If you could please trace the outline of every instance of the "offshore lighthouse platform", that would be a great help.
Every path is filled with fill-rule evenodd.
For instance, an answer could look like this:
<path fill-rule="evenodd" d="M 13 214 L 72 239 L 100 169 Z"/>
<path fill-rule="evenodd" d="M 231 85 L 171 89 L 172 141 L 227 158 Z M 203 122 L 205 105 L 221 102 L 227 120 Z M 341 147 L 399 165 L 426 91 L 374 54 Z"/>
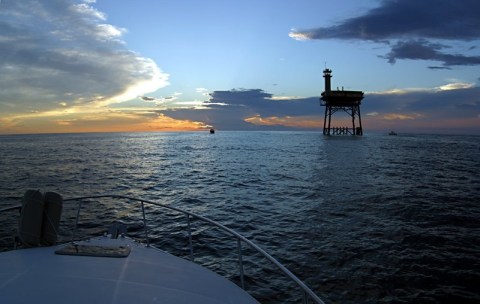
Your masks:
<path fill-rule="evenodd" d="M 331 76 L 332 70 L 326 68 L 323 72 L 323 76 L 325 79 L 325 90 L 321 95 L 320 102 L 321 106 L 325 106 L 325 113 L 323 131 L 323 135 L 351 135 L 362 136 L 363 132 L 361 120 L 360 105 L 364 97 L 364 93 L 361 91 L 352 91 L 336 90 L 331 90 Z M 332 126 L 332 115 L 339 111 L 343 111 L 351 117 L 351 126 Z"/>

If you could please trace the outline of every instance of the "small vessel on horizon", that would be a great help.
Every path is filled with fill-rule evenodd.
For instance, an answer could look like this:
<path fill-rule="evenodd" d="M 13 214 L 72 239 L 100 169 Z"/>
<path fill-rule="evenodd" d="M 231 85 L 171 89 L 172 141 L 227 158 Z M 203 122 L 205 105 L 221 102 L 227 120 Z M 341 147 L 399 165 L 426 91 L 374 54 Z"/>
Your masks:
<path fill-rule="evenodd" d="M 215 131 L 212 127 L 209 132 L 211 133 L 209 134 L 214 134 L 215 132 Z"/>
<path fill-rule="evenodd" d="M 395 136 L 398 134 L 396 132 L 392 130 L 393 131 L 391 131 L 387 134 L 391 136 Z"/>

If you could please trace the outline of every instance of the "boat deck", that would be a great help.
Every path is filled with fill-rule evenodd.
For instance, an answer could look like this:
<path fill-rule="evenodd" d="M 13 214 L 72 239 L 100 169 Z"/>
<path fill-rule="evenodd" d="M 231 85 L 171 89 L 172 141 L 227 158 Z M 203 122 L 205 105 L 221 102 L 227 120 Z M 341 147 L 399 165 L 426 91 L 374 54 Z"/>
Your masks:
<path fill-rule="evenodd" d="M 54 254 L 66 245 L 15 250 L 0 254 L 0 303 L 178 303 L 258 303 L 255 299 L 232 282 L 209 270 L 187 260 L 176 257 L 153 247 L 149 247 L 126 238 L 111 239 L 104 237 L 98 237 L 86 242 L 77 242 L 81 245 L 120 247 L 130 247 L 130 254 L 126 257 L 109 257 L 66 255 Z"/>

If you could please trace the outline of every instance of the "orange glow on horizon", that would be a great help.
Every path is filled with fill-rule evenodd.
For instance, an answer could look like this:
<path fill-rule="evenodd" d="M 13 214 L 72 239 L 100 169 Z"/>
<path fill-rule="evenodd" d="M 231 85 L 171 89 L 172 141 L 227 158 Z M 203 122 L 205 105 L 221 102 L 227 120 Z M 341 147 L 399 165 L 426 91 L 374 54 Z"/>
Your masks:
<path fill-rule="evenodd" d="M 50 112 L 36 113 L 6 117 L 0 119 L 0 134 L 27 134 L 50 133 L 77 133 L 100 132 L 142 132 L 165 131 L 177 132 L 186 131 L 199 131 L 208 129 L 212 127 L 202 122 L 176 119 L 160 114 L 146 112 L 142 113 L 126 113 L 109 110 L 95 113 L 54 113 Z"/>
<path fill-rule="evenodd" d="M 255 125 L 268 126 L 283 126 L 287 127 L 308 128 L 319 128 L 323 126 L 323 120 L 319 120 L 318 117 L 307 117 L 303 116 L 293 117 L 289 116 L 279 117 L 274 116 L 266 117 L 262 117 L 259 115 L 255 115 L 257 116 L 250 117 L 243 120 L 247 122 Z"/>

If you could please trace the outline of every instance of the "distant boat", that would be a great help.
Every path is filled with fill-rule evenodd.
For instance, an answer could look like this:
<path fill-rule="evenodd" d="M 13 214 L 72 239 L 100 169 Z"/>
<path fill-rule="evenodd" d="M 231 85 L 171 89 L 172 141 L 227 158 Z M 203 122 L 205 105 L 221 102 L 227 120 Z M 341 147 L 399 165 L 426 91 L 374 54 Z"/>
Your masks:
<path fill-rule="evenodd" d="M 214 134 L 215 132 L 215 131 L 212 127 L 210 130 L 210 134 Z"/>
<path fill-rule="evenodd" d="M 396 132 L 392 131 L 391 131 L 387 134 L 391 136 L 395 136 L 398 134 Z"/>

